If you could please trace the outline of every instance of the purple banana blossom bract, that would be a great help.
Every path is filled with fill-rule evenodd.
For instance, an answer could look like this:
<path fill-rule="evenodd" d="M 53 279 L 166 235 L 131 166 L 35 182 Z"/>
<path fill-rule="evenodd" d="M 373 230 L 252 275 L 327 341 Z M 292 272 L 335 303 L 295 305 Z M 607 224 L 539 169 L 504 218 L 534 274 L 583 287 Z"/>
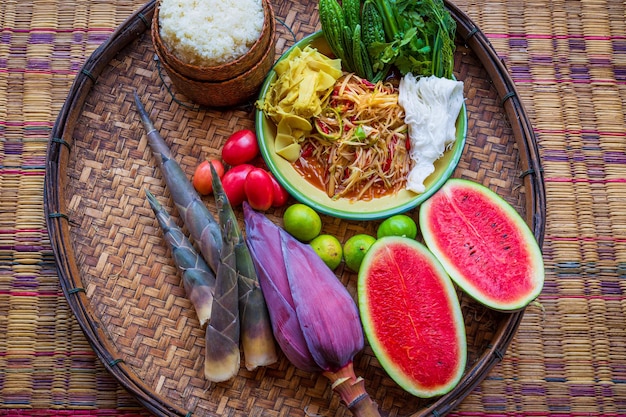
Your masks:
<path fill-rule="evenodd" d="M 310 371 L 334 372 L 351 363 L 355 354 L 363 348 L 364 340 L 357 307 L 347 290 L 311 247 L 298 241 L 263 215 L 254 211 L 244 202 L 244 213 L 246 228 L 246 238 L 258 270 L 260 283 L 266 299 L 275 336 L 287 358 L 298 368 Z"/>
<path fill-rule="evenodd" d="M 281 247 L 278 243 L 280 239 L 279 228 L 263 215 L 252 210 L 248 204 L 244 202 L 244 212 L 246 232 L 246 242 L 250 250 L 257 271 L 259 282 L 265 298 L 273 330 L 274 336 L 286 357 L 295 366 L 300 369 L 311 372 L 318 372 L 322 369 L 316 364 L 308 348 L 298 320 L 293 300 L 289 288 L 289 283 Z"/>
<path fill-rule="evenodd" d="M 351 362 L 356 354 L 364 347 L 364 341 L 358 308 L 347 290 L 332 271 L 322 260 L 312 247 L 297 240 L 281 228 L 281 244 L 290 288 L 299 322 L 309 349 L 316 363 L 325 371 L 335 372 Z"/>

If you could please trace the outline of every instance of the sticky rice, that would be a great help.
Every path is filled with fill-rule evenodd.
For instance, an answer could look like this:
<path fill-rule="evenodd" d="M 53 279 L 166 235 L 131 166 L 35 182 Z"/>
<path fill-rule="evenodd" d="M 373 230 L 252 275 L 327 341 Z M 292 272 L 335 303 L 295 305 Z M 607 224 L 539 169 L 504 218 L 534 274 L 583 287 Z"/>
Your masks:
<path fill-rule="evenodd" d="M 215 66 L 230 62 L 242 56 L 248 51 L 261 35 L 264 21 L 264 13 L 262 0 L 161 0 L 159 14 L 159 25 L 161 38 L 168 49 L 181 60 L 189 64 L 200 66 Z"/>

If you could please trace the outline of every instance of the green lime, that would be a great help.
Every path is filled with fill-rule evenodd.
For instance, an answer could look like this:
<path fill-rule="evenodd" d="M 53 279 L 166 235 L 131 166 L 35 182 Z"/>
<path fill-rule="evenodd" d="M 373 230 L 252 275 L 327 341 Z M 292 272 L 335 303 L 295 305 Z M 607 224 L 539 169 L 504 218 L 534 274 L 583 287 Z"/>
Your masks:
<path fill-rule="evenodd" d="M 288 207 L 285 211 L 283 217 L 283 225 L 285 230 L 297 239 L 303 242 L 308 242 L 318 236 L 322 227 L 321 219 L 317 212 L 308 206 L 300 203 L 296 203 Z"/>
<path fill-rule="evenodd" d="M 341 262 L 342 258 L 342 246 L 339 240 L 334 236 L 327 234 L 322 234 L 314 238 L 310 243 L 311 246 L 329 268 L 333 270 L 337 268 Z"/>
<path fill-rule="evenodd" d="M 417 232 L 417 226 L 415 221 L 410 216 L 403 214 L 397 214 L 385 219 L 379 226 L 377 230 L 377 237 L 380 238 L 386 236 L 397 236 L 406 237 L 411 239 L 415 239 Z"/>
<path fill-rule="evenodd" d="M 367 251 L 376 240 L 373 236 L 365 234 L 358 234 L 349 238 L 345 243 L 343 247 L 343 255 L 347 267 L 353 271 L 358 272 L 364 256 Z"/>

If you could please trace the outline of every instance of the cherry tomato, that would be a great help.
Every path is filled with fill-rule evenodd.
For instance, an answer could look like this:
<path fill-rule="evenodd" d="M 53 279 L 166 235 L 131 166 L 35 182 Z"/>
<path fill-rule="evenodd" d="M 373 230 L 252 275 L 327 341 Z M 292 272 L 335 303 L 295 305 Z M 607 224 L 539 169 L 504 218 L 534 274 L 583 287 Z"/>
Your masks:
<path fill-rule="evenodd" d="M 256 210 L 264 211 L 268 209 L 272 206 L 274 189 L 273 183 L 269 173 L 263 169 L 259 168 L 255 168 L 249 172 L 244 183 L 244 187 L 247 200 L 250 206 Z"/>
<path fill-rule="evenodd" d="M 224 190 L 231 205 L 234 206 L 240 205 L 246 198 L 244 187 L 244 184 L 247 176 L 250 171 L 256 168 L 252 165 L 248 164 L 243 164 L 232 167 L 223 174 L 222 183 Z"/>
<path fill-rule="evenodd" d="M 283 206 L 287 202 L 289 195 L 287 191 L 276 179 L 271 173 L 269 173 L 273 186 L 273 198 L 272 207 L 279 207 Z"/>
<path fill-rule="evenodd" d="M 221 161 L 215 159 L 211 160 L 206 160 L 198 165 L 194 173 L 192 183 L 197 192 L 202 195 L 206 195 L 212 192 L 212 173 L 210 167 L 212 164 L 219 178 L 221 178 L 224 174 L 224 167 Z"/>
<path fill-rule="evenodd" d="M 234 132 L 227 140 L 222 149 L 222 158 L 224 162 L 232 166 L 234 166 L 250 162 L 260 153 L 256 135 L 252 130 L 245 129 Z"/>

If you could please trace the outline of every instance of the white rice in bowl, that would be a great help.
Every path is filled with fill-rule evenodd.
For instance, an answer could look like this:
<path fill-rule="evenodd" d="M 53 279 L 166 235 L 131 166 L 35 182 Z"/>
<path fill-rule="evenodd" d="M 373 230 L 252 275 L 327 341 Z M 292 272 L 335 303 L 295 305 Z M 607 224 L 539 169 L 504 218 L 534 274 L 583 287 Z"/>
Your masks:
<path fill-rule="evenodd" d="M 160 35 L 165 45 L 173 54 L 186 63 L 201 66 L 215 66 L 235 60 L 245 54 L 260 37 L 264 21 L 264 13 L 262 0 L 161 0 L 159 14 Z"/>

